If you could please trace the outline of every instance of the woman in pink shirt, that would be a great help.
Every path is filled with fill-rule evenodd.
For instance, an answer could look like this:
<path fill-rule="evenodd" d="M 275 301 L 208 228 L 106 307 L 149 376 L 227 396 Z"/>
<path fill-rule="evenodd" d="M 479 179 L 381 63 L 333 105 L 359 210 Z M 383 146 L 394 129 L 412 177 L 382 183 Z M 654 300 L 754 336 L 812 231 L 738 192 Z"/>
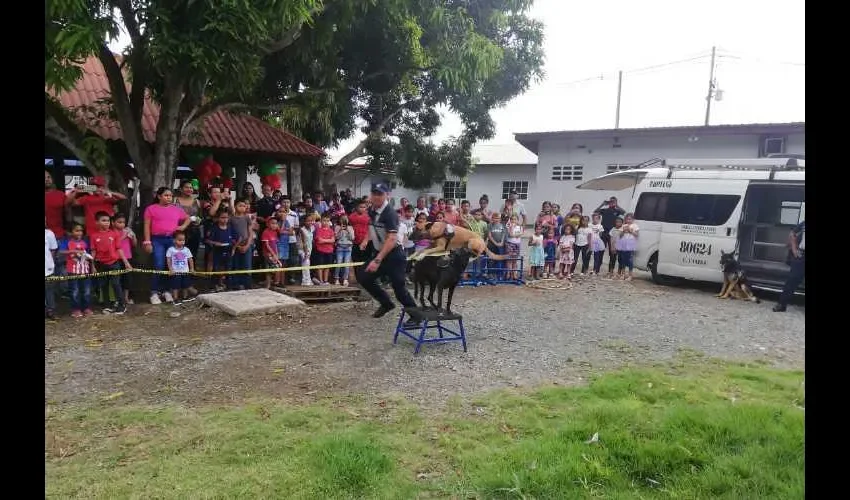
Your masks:
<path fill-rule="evenodd" d="M 145 208 L 143 231 L 144 238 L 142 245 L 145 252 L 153 254 L 153 262 L 156 270 L 166 270 L 166 252 L 173 244 L 173 235 L 176 230 L 184 230 L 190 224 L 190 220 L 183 209 L 173 204 L 173 192 L 164 186 L 157 190 L 155 198 L 157 202 Z M 173 302 L 173 297 L 167 289 L 169 284 L 167 279 L 161 279 L 159 274 L 152 274 L 150 303 L 156 305 L 161 303 L 160 294 L 165 302 Z"/>

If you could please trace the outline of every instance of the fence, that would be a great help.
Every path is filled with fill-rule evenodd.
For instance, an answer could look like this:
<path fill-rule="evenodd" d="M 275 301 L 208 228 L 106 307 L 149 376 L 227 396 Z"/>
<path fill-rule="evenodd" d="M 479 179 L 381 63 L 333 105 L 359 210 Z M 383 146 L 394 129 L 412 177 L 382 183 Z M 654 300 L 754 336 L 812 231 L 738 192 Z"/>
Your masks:
<path fill-rule="evenodd" d="M 521 285 L 525 283 L 524 276 L 524 258 L 523 256 L 496 261 L 483 256 L 471 262 L 467 268 L 464 279 L 458 284 L 461 286 L 474 286 L 508 284 Z M 515 263 L 515 269 L 509 269 L 508 262 Z"/>

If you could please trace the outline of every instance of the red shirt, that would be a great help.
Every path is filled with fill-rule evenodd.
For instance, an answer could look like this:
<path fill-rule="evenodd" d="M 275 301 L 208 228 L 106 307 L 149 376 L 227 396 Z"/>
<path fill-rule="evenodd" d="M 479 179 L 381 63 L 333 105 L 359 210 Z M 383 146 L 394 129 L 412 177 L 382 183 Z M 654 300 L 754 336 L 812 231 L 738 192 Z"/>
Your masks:
<path fill-rule="evenodd" d="M 103 231 L 96 229 L 89 237 L 92 251 L 96 262 L 106 265 L 112 265 L 120 259 L 118 252 L 121 246 L 121 235 L 118 231 L 112 230 Z"/>
<path fill-rule="evenodd" d="M 58 239 L 64 236 L 65 230 L 63 225 L 66 197 L 65 193 L 57 189 L 45 190 L 45 212 L 47 228 L 51 230 Z"/>
<path fill-rule="evenodd" d="M 278 232 L 270 229 L 266 229 L 262 232 L 261 239 L 263 243 L 263 256 L 269 257 L 277 253 L 277 244 L 280 237 Z"/>
<path fill-rule="evenodd" d="M 316 228 L 314 238 L 316 251 L 325 254 L 333 253 L 334 249 L 334 243 L 320 243 L 319 239 L 328 239 L 335 240 L 335 236 L 333 228 L 320 226 Z"/>
<path fill-rule="evenodd" d="M 354 212 L 348 217 L 351 226 L 354 228 L 354 243 L 358 245 L 366 238 L 368 237 L 368 229 L 370 222 L 370 218 L 367 212 L 361 214 Z"/>
<path fill-rule="evenodd" d="M 449 224 L 456 225 L 458 224 L 458 220 L 459 216 L 458 212 L 453 212 L 445 211 L 444 214 L 444 221 Z"/>
<path fill-rule="evenodd" d="M 98 231 L 95 214 L 99 212 L 105 212 L 111 217 L 115 214 L 114 205 L 117 201 L 115 198 L 107 197 L 105 195 L 94 193 L 77 198 L 76 203 L 84 208 L 86 232 L 89 236 Z"/>

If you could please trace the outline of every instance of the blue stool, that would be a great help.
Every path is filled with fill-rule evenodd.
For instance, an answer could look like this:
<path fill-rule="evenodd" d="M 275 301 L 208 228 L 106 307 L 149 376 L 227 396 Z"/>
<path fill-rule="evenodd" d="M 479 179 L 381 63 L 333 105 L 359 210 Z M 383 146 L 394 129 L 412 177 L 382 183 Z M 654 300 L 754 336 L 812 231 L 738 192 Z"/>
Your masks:
<path fill-rule="evenodd" d="M 467 352 L 467 347 L 462 315 L 454 313 L 450 314 L 432 309 L 423 309 L 418 308 L 403 308 L 396 327 L 393 344 L 397 344 L 398 338 L 400 334 L 412 339 L 416 344 L 414 354 L 419 354 L 422 344 L 458 341 L 462 343 L 464 352 Z M 459 331 L 452 330 L 442 324 L 447 321 L 457 321 Z M 437 330 L 437 337 L 426 337 L 429 330 Z M 405 322 L 405 316 L 410 318 L 409 322 Z M 445 335 L 447 332 L 450 336 Z"/>

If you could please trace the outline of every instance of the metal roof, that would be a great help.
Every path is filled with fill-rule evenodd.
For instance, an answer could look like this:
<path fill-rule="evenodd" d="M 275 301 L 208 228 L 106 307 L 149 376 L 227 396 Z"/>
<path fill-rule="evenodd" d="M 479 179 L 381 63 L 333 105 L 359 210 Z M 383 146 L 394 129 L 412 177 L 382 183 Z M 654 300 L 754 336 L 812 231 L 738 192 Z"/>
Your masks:
<path fill-rule="evenodd" d="M 655 127 L 608 129 L 598 129 L 519 133 L 515 133 L 516 140 L 532 153 L 538 153 L 539 140 L 550 139 L 559 139 L 563 140 L 578 139 L 597 139 L 633 137 L 660 137 L 676 135 L 724 135 L 805 133 L 805 122 L 788 122 L 786 123 L 763 123 L 741 124 Z"/>
<path fill-rule="evenodd" d="M 211 113 L 196 131 L 184 138 L 181 144 L 185 146 L 205 148 L 226 149 L 244 152 L 265 153 L 287 156 L 315 158 L 326 155 L 323 150 L 281 129 L 274 127 L 255 117 L 223 111 Z M 65 108 L 76 113 L 77 119 L 90 130 L 108 140 L 123 140 L 120 124 L 98 112 L 105 106 L 100 101 L 110 96 L 108 81 L 102 65 L 97 57 L 91 57 L 82 65 L 83 75 L 73 90 L 59 94 L 58 99 Z M 154 143 L 160 107 L 146 95 L 143 108 L 142 125 L 144 137 L 150 143 Z"/>

